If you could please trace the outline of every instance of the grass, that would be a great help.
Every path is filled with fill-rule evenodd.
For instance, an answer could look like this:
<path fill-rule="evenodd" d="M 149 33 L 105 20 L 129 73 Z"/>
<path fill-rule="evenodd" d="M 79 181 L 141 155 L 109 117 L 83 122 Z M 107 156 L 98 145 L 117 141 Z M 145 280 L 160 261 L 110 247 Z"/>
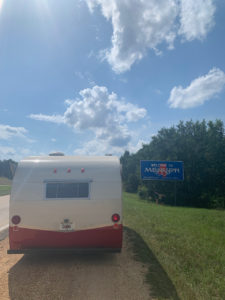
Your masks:
<path fill-rule="evenodd" d="M 0 185 L 11 185 L 11 180 L 7 178 L 3 177 L 0 177 Z"/>
<path fill-rule="evenodd" d="M 134 242 L 134 249 L 139 260 L 148 264 L 149 268 L 146 280 L 150 283 L 153 296 L 157 299 L 191 299 L 202 300 L 225 299 L 225 211 L 162 206 L 149 203 L 138 199 L 138 195 L 124 193 L 124 224 L 128 229 L 131 238 Z"/>
<path fill-rule="evenodd" d="M 0 196 L 6 195 L 10 194 L 11 188 L 11 180 L 7 178 L 3 177 L 0 177 Z"/>
<path fill-rule="evenodd" d="M 11 188 L 11 186 L 7 185 L 0 185 L 0 196 L 6 195 L 10 194 Z"/>
<path fill-rule="evenodd" d="M 11 185 L 0 185 L 0 196 L 9 195 L 11 190 Z"/>

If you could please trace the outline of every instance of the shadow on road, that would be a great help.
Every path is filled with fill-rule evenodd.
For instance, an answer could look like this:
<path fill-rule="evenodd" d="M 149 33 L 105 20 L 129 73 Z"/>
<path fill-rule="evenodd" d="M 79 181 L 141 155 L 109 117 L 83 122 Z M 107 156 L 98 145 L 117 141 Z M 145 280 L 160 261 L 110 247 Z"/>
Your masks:
<path fill-rule="evenodd" d="M 89 274 L 93 272 L 94 268 L 100 271 L 103 267 L 115 264 L 115 256 L 112 254 L 58 254 L 49 255 L 51 254 L 42 255 L 38 255 L 25 255 L 9 270 L 9 295 L 11 300 L 13 299 L 29 300 L 33 299 L 37 300 L 50 299 L 81 299 L 79 294 L 81 289 L 88 289 L 88 285 L 92 284 L 92 278 L 89 278 Z"/>
<path fill-rule="evenodd" d="M 152 298 L 179 300 L 175 287 L 168 275 L 163 268 L 152 251 L 138 233 L 129 227 L 124 228 L 127 233 L 129 239 L 130 239 L 133 249 L 132 249 L 135 254 L 136 259 L 147 265 L 148 271 L 146 275 L 146 279 L 148 283 L 152 286 L 150 287 Z"/>
<path fill-rule="evenodd" d="M 124 231 L 125 237 L 123 250 L 121 254 L 100 253 L 98 254 L 57 254 L 35 255 L 24 255 L 9 271 L 8 278 L 10 300 L 29 300 L 33 299 L 37 300 L 58 299 L 62 300 L 66 299 L 93 299 L 100 300 L 123 299 L 136 300 L 149 299 L 149 290 L 146 296 L 141 295 L 143 289 L 142 285 L 138 285 L 138 279 L 137 274 L 141 271 L 136 269 L 133 263 L 132 252 L 128 249 L 131 248 L 135 255 L 147 268 L 147 282 L 151 284 L 150 291 L 151 296 L 155 299 L 170 299 L 179 300 L 175 287 L 155 256 L 151 250 L 139 235 L 133 230 L 126 227 Z M 130 242 L 125 242 L 130 239 Z"/>

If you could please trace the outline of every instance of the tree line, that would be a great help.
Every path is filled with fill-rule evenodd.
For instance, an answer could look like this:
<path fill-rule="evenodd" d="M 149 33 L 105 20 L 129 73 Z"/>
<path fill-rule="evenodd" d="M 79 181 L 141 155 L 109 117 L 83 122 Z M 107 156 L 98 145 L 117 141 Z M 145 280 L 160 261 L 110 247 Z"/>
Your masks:
<path fill-rule="evenodd" d="M 16 167 L 17 167 L 17 162 L 14 161 L 10 159 L 9 160 L 5 160 L 1 161 L 0 159 L 0 177 L 5 177 L 9 179 L 12 179 L 14 175 Z"/>
<path fill-rule="evenodd" d="M 167 128 L 163 128 L 154 136 L 149 144 L 144 144 L 140 150 L 135 154 L 131 154 L 127 151 L 121 156 L 122 172 L 122 178 L 125 191 L 133 193 L 139 193 L 140 197 L 151 201 L 155 201 L 171 205 L 174 204 L 175 191 L 173 182 L 151 181 L 142 181 L 140 178 L 140 160 L 184 161 L 184 181 L 176 183 L 177 205 L 207 208 L 225 208 L 225 144 L 224 123 L 220 120 L 206 122 L 206 120 L 194 122 L 192 120 L 185 123 L 181 120 L 178 125 Z"/>

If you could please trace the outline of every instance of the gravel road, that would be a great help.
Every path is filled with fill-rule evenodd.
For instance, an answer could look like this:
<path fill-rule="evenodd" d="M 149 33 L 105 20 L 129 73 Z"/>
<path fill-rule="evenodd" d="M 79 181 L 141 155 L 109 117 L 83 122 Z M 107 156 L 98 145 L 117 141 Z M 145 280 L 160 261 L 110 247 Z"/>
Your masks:
<path fill-rule="evenodd" d="M 9 222 L 9 195 L 5 195 L 7 196 L 0 196 L 0 230 L 3 226 L 4 228 Z"/>
<path fill-rule="evenodd" d="M 0 242 L 0 300 L 10 299 L 13 300 L 46 300 L 50 299 L 59 300 L 68 300 L 72 299 L 83 300 L 140 300 L 151 299 L 148 285 L 144 282 L 145 278 L 146 268 L 140 263 L 134 260 L 129 241 L 125 232 L 123 249 L 121 254 L 96 254 L 76 255 L 72 254 L 68 255 L 47 255 L 43 256 L 23 255 L 7 255 L 8 243 L 8 237 Z"/>

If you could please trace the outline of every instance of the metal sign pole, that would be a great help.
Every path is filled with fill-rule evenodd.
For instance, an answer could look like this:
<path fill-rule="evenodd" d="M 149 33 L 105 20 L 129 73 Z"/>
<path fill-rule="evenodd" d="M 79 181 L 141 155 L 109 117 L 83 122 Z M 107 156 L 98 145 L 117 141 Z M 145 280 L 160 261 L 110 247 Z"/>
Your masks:
<path fill-rule="evenodd" d="M 174 183 L 174 204 L 176 207 L 176 180 Z"/>

